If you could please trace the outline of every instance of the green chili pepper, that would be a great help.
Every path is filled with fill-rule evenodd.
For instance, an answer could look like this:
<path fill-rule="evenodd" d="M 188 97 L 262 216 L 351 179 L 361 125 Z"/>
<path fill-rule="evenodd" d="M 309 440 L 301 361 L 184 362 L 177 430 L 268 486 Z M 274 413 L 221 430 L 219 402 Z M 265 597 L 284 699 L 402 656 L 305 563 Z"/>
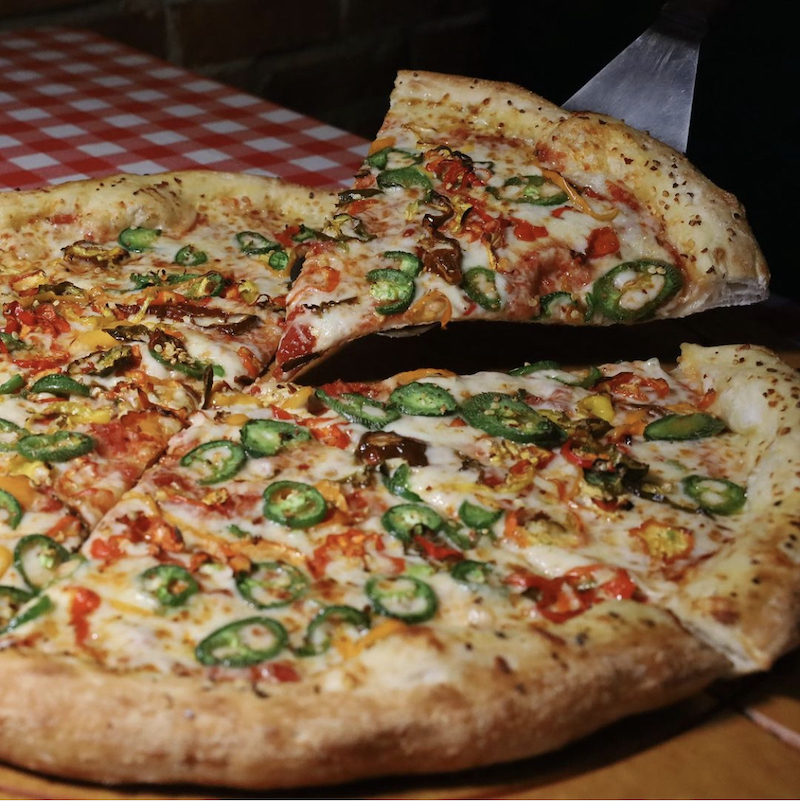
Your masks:
<path fill-rule="evenodd" d="M 422 498 L 411 490 L 408 485 L 410 474 L 410 466 L 406 463 L 402 463 L 392 474 L 383 477 L 383 482 L 390 493 L 411 502 L 422 502 Z"/>
<path fill-rule="evenodd" d="M 568 196 L 558 186 L 541 175 L 514 176 L 505 181 L 502 187 L 490 187 L 486 189 L 496 197 L 514 202 L 545 206 L 559 205 L 567 202 Z"/>
<path fill-rule="evenodd" d="M 268 239 L 260 233 L 249 231 L 243 231 L 236 234 L 235 237 L 240 247 L 240 252 L 249 255 L 262 255 L 273 251 L 280 248 L 279 243 Z"/>
<path fill-rule="evenodd" d="M 365 159 L 365 163 L 369 166 L 379 170 L 385 170 L 389 164 L 390 156 L 394 168 L 405 167 L 420 163 L 423 157 L 421 153 L 416 154 L 406 150 L 388 146 L 371 154 Z"/>
<path fill-rule="evenodd" d="M 212 365 L 193 358 L 186 349 L 181 339 L 175 337 L 160 330 L 154 330 L 148 339 L 148 351 L 155 360 L 166 367 L 177 371 L 196 379 L 203 378 Z"/>
<path fill-rule="evenodd" d="M 493 270 L 483 267 L 474 267 L 465 271 L 461 283 L 461 287 L 469 298 L 483 308 L 492 311 L 500 309 L 502 305 L 502 299 L 496 286 L 496 275 Z"/>
<path fill-rule="evenodd" d="M 734 514 L 742 509 L 746 501 L 746 490 L 739 485 L 725 479 L 712 478 L 699 475 L 690 475 L 683 479 L 682 484 L 684 490 L 689 497 L 696 501 L 700 508 L 713 514 L 726 515 Z"/>
<path fill-rule="evenodd" d="M 389 402 L 394 405 L 404 414 L 420 416 L 443 416 L 454 413 L 458 406 L 456 400 L 448 390 L 440 386 L 431 383 L 411 382 L 394 390 L 390 395 Z"/>
<path fill-rule="evenodd" d="M 195 650 L 196 659 L 202 664 L 208 666 L 221 666 L 235 668 L 251 666 L 272 658 L 282 651 L 288 645 L 288 634 L 283 625 L 276 620 L 266 617 L 257 616 L 233 622 L 214 631 L 199 643 Z"/>
<path fill-rule="evenodd" d="M 378 174 L 376 181 L 378 187 L 382 189 L 393 187 L 411 188 L 418 187 L 428 191 L 432 191 L 433 186 L 429 177 L 421 170 L 415 166 L 408 166 L 384 171 Z"/>
<path fill-rule="evenodd" d="M 725 423 L 720 419 L 705 413 L 698 412 L 687 414 L 669 414 L 647 425 L 644 430 L 644 438 L 651 441 L 656 440 L 678 441 L 699 439 L 717 435 L 726 429 Z"/>
<path fill-rule="evenodd" d="M 683 278 L 679 269 L 671 264 L 653 260 L 640 260 L 619 264 L 595 282 L 592 292 L 595 304 L 602 314 L 614 322 L 627 323 L 640 321 L 651 317 L 657 309 L 665 304 L 680 291 L 683 285 Z"/>
<path fill-rule="evenodd" d="M 453 565 L 450 571 L 451 576 L 456 580 L 473 586 L 484 585 L 488 583 L 492 568 L 488 563 L 474 560 L 465 559 L 459 561 Z"/>
<path fill-rule="evenodd" d="M 401 417 L 401 413 L 392 406 L 358 393 L 344 393 L 336 397 L 332 396 L 322 389 L 317 389 L 316 394 L 328 407 L 351 422 L 357 423 L 371 430 L 378 430 Z"/>
<path fill-rule="evenodd" d="M 178 286 L 181 294 L 191 298 L 215 297 L 220 295 L 225 287 L 225 279 L 219 272 L 211 271 L 200 275 L 194 274 L 176 274 L 168 277 L 167 283 L 172 286 Z"/>
<path fill-rule="evenodd" d="M 385 315 L 400 313 L 409 307 L 414 297 L 416 286 L 412 277 L 402 271 L 389 268 L 378 268 L 368 272 L 366 277 L 370 285 L 369 290 L 373 298 L 379 302 L 375 310 L 378 314 Z"/>
<path fill-rule="evenodd" d="M 489 510 L 465 500 L 459 508 L 459 517 L 466 526 L 477 531 L 490 531 L 492 527 L 501 517 L 503 513 L 502 510 Z"/>
<path fill-rule="evenodd" d="M 270 561 L 270 562 L 254 563 L 249 571 L 236 574 L 235 581 L 239 592 L 246 601 L 258 609 L 274 608 L 288 605 L 303 595 L 309 584 L 309 579 L 296 567 L 288 563 L 280 561 Z"/>
<path fill-rule="evenodd" d="M 53 604 L 50 598 L 44 594 L 38 596 L 15 587 L 5 586 L 0 586 L 0 634 L 10 633 L 22 625 L 38 617 L 53 608 Z"/>
<path fill-rule="evenodd" d="M 14 551 L 13 562 L 15 567 L 23 579 L 34 592 L 38 592 L 54 579 L 58 567 L 68 560 L 71 555 L 64 546 L 44 534 L 32 534 L 22 538 L 18 543 Z"/>
<path fill-rule="evenodd" d="M 67 369 L 69 373 L 94 375 L 104 377 L 126 369 L 135 362 L 133 350 L 129 345 L 118 345 L 106 350 L 101 350 L 80 358 L 70 363 Z"/>
<path fill-rule="evenodd" d="M 184 266 L 188 266 L 192 267 L 201 265 L 207 262 L 208 258 L 207 254 L 203 251 L 190 244 L 188 244 L 179 249 L 175 255 L 174 259 L 174 263 Z"/>
<path fill-rule="evenodd" d="M 157 600 L 162 607 L 176 607 L 184 605 L 192 595 L 196 594 L 200 589 L 198 583 L 189 571 L 180 565 L 162 564 L 151 567 L 140 574 L 139 581 L 143 589 Z"/>
<path fill-rule="evenodd" d="M 291 528 L 304 529 L 312 526 L 324 520 L 328 511 L 328 506 L 324 498 L 316 488 L 304 483 L 286 480 L 281 480 L 271 484 L 264 490 L 264 513 L 269 519 Z"/>
<path fill-rule="evenodd" d="M 135 252 L 141 252 L 153 246 L 158 237 L 161 235 L 161 231 L 157 229 L 142 227 L 130 227 L 125 229 L 119 234 L 118 239 L 119 244 L 127 250 Z"/>
<path fill-rule="evenodd" d="M 161 278 L 153 271 L 145 273 L 131 273 L 129 277 L 135 289 L 140 290 L 152 286 L 160 286 L 162 282 Z"/>
<path fill-rule="evenodd" d="M 560 428 L 525 403 L 503 393 L 484 392 L 470 397 L 461 405 L 461 414 L 470 425 L 494 436 L 498 436 L 518 443 L 532 443 L 545 446 L 559 443 L 565 438 Z"/>
<path fill-rule="evenodd" d="M 519 376 L 526 376 L 534 374 L 539 374 L 545 378 L 553 380 L 568 386 L 574 386 L 589 389 L 603 378 L 603 374 L 597 367 L 593 366 L 587 369 L 584 375 L 576 374 L 562 369 L 557 362 L 548 360 L 534 363 L 510 370 L 508 375 Z"/>
<path fill-rule="evenodd" d="M 432 588 L 420 579 L 406 575 L 399 576 L 375 576 L 366 583 L 365 592 L 377 613 L 412 624 L 427 621 L 436 614 L 438 607 L 438 599 Z"/>
<path fill-rule="evenodd" d="M 221 482 L 231 478 L 241 469 L 247 458 L 246 452 L 242 446 L 229 440 L 215 440 L 198 445 L 181 458 L 180 465 L 191 469 L 199 475 L 198 484 L 207 485 Z"/>
<path fill-rule="evenodd" d="M 23 515 L 23 510 L 15 496 L 3 489 L 0 489 L 0 511 L 4 510 L 6 514 L 6 523 L 12 530 L 17 528 Z"/>
<path fill-rule="evenodd" d="M 268 261 L 268 265 L 273 269 L 277 271 L 281 271 L 285 270 L 289 262 L 289 255 L 284 249 L 279 249 L 270 255 Z"/>
<path fill-rule="evenodd" d="M 17 443 L 17 452 L 29 460 L 49 462 L 59 462 L 68 461 L 90 452 L 95 448 L 95 440 L 90 436 L 80 432 L 63 430 L 50 434 L 31 434 L 21 437 Z"/>
<path fill-rule="evenodd" d="M 429 507 L 416 503 L 407 503 L 391 507 L 382 515 L 381 522 L 385 529 L 404 543 L 410 543 L 414 536 L 439 531 L 444 524 L 442 517 L 435 511 Z"/>
<path fill-rule="evenodd" d="M 24 379 L 19 375 L 15 375 L 0 385 L 0 395 L 5 394 L 12 394 L 17 392 L 24 387 Z"/>
<path fill-rule="evenodd" d="M 348 239 L 356 239 L 360 241 L 368 241 L 375 239 L 375 235 L 369 232 L 364 224 L 363 220 L 346 213 L 340 213 L 333 216 L 326 228 L 330 230 L 332 238 L 338 241 L 344 241 Z"/>
<path fill-rule="evenodd" d="M 300 224 L 299 231 L 291 236 L 292 242 L 301 243 L 320 238 L 322 236 L 320 232 L 307 226 L 304 224 Z"/>
<path fill-rule="evenodd" d="M 0 332 L 0 342 L 9 353 L 19 349 L 24 349 L 25 345 L 15 336 L 9 333 L 4 332 Z"/>
<path fill-rule="evenodd" d="M 304 657 L 316 656 L 326 652 L 330 647 L 336 635 L 344 629 L 351 629 L 357 637 L 370 628 L 370 621 L 368 616 L 363 612 L 353 607 L 345 605 L 333 605 L 320 610 L 308 625 L 302 646 L 296 650 L 297 656 Z"/>
<path fill-rule="evenodd" d="M 382 256 L 398 263 L 396 269 L 412 278 L 418 276 L 422 269 L 422 262 L 415 254 L 404 251 L 384 251 Z"/>
<path fill-rule="evenodd" d="M 86 397 L 90 396 L 90 388 L 84 385 L 67 375 L 57 373 L 53 373 L 44 376 L 37 380 L 29 389 L 29 393 L 38 393 L 42 392 L 60 396 L 78 395 Z"/>
<path fill-rule="evenodd" d="M 20 437 L 28 434 L 29 432 L 11 421 L 4 418 L 0 418 L 0 452 L 16 451 L 17 442 Z"/>
<path fill-rule="evenodd" d="M 590 293 L 583 299 L 570 292 L 560 291 L 547 294 L 540 298 L 539 318 L 558 318 L 568 322 L 576 322 L 580 321 L 587 322 L 591 319 L 594 311 L 594 296 Z"/>
<path fill-rule="evenodd" d="M 264 419 L 248 420 L 242 427 L 240 431 L 241 442 L 247 454 L 252 457 L 261 457 L 272 456 L 284 449 L 310 440 L 311 436 L 308 430 L 296 424 L 288 422 Z"/>

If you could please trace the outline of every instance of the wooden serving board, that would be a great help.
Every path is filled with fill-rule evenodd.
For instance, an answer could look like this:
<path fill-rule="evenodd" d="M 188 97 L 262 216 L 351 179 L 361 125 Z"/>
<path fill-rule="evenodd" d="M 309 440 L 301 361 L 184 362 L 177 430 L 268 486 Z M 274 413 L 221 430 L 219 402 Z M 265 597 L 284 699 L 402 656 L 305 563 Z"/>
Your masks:
<path fill-rule="evenodd" d="M 263 793 L 221 788 L 165 787 L 108 787 L 61 781 L 0 764 L 0 799 L 184 799 L 327 798 L 458 799 L 495 798 L 524 799 L 591 798 L 800 799 L 800 649 L 782 658 L 769 672 L 717 684 L 678 705 L 626 719 L 554 753 L 527 760 L 454 774 L 416 777 L 394 777 L 341 786 Z M 800 370 L 800 305 L 776 299 L 750 307 L 713 310 L 678 321 L 660 321 L 632 327 L 614 327 L 592 331 L 556 326 L 456 323 L 443 330 L 432 330 L 415 337 L 367 339 L 352 346 L 303 376 L 303 383 L 321 383 L 335 379 L 360 380 L 381 378 L 402 370 L 428 366 L 469 373 L 484 369 L 507 369 L 541 359 L 554 359 L 568 366 L 657 357 L 669 366 L 677 360 L 683 341 L 706 345 L 749 343 L 771 348 L 790 364 Z"/>

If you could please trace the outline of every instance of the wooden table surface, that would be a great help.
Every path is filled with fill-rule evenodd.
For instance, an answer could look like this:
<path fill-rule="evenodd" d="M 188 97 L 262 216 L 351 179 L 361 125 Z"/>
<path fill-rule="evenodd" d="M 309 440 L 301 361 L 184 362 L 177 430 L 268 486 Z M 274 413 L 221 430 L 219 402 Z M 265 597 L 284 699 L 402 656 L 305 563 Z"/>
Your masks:
<path fill-rule="evenodd" d="M 171 66 L 87 32 L 49 28 L 0 36 L 0 188 L 21 188 L 118 172 L 146 172 L 203 167 L 274 175 L 311 186 L 345 186 L 366 151 L 366 143 L 352 135 Z M 387 778 L 360 784 L 272 794 L 282 798 L 800 798 L 800 651 L 785 656 L 770 672 L 716 685 L 678 705 L 625 720 L 557 752 L 521 762 L 445 776 Z M 715 310 L 681 320 L 599 330 L 592 333 L 560 327 L 462 323 L 408 338 L 370 338 L 354 345 L 303 378 L 310 381 L 370 378 L 425 365 L 467 372 L 483 369 L 504 369 L 546 357 L 570 365 L 655 357 L 669 364 L 678 358 L 680 342 L 715 344 L 748 342 L 769 347 L 800 369 L 800 309 L 792 302 L 774 298 L 757 306 Z M 261 798 L 273 796 L 222 789 L 143 787 L 107 788 L 59 781 L 0 764 L 0 798 L 128 799 Z"/>

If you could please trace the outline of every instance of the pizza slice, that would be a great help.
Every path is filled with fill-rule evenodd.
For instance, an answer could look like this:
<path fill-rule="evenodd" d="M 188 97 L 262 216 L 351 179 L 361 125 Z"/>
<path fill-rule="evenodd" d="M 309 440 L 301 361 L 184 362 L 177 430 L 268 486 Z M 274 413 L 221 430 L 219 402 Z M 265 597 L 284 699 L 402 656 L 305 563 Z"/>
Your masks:
<path fill-rule="evenodd" d="M 337 209 L 324 232 L 330 239 L 315 243 L 287 298 L 286 326 L 276 358 L 276 376 L 286 379 L 349 341 L 375 332 L 463 320 L 493 320 L 584 325 L 630 324 L 656 318 L 679 317 L 717 306 L 750 303 L 766 298 L 768 271 L 737 199 L 713 185 L 679 153 L 616 120 L 590 113 L 569 113 L 516 86 L 429 73 L 403 71 L 398 76 L 385 120 L 350 190 L 341 193 Z"/>
<path fill-rule="evenodd" d="M 688 697 L 719 677 L 763 669 L 796 643 L 800 565 L 793 553 L 798 449 L 797 376 L 771 353 L 755 347 L 686 348 L 678 371 L 667 372 L 656 362 L 622 362 L 571 371 L 543 361 L 509 371 L 461 375 L 425 369 L 373 383 L 336 382 L 315 388 L 261 379 L 242 391 L 218 390 L 91 533 L 77 561 L 67 561 L 3 622 L 2 661 L 0 755 L 26 767 L 105 782 L 200 782 L 261 789 L 336 782 L 377 775 L 455 770 L 543 753 L 622 717 Z"/>

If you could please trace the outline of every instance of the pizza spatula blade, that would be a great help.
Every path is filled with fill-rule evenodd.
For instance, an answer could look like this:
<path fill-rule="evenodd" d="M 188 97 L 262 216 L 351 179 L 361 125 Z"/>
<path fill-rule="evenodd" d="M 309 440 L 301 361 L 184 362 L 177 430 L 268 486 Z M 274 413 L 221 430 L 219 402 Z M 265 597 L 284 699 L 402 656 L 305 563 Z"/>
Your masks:
<path fill-rule="evenodd" d="M 671 0 L 662 7 L 658 17 L 653 24 L 562 105 L 568 110 L 598 112 L 621 119 L 634 128 L 647 131 L 656 138 L 684 153 L 687 147 L 699 54 L 701 42 L 707 32 L 712 14 L 724 4 L 724 0 Z"/>

